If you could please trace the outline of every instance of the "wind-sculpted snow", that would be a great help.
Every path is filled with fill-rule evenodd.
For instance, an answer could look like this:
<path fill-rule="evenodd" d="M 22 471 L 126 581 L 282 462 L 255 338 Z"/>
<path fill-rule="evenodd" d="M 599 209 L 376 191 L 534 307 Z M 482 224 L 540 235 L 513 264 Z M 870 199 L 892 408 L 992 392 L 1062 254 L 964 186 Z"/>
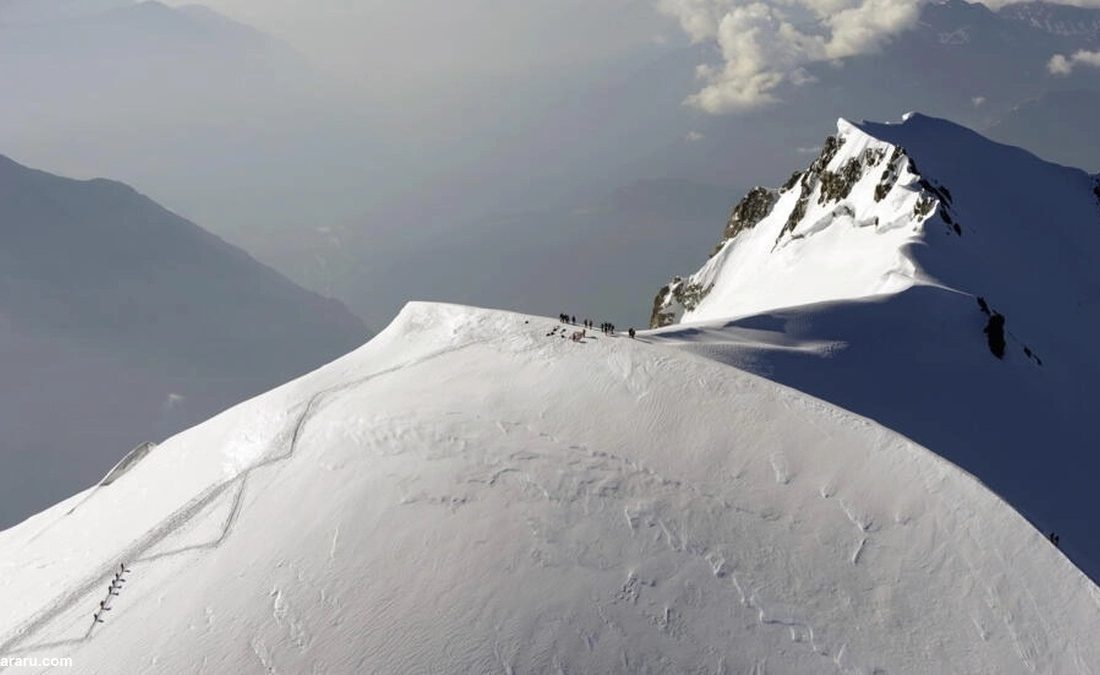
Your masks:
<path fill-rule="evenodd" d="M 899 435 L 837 407 L 686 351 L 600 334 L 578 343 L 548 333 L 549 319 L 451 306 L 412 304 L 371 343 L 342 359 L 162 443 L 114 480 L 0 534 L 0 654 L 71 656 L 80 672 L 750 672 L 1087 672 L 1100 658 L 1093 636 L 1100 625 L 1100 591 L 1020 516 L 973 478 Z M 92 613 L 120 562 L 131 570 L 104 623 L 92 626 Z"/>
<path fill-rule="evenodd" d="M 1046 533 L 1057 532 L 1063 549 L 1092 579 L 1100 579 L 1100 505 L 1093 479 L 1100 471 L 1093 417 L 1100 402 L 1095 383 L 1100 380 L 1100 313 L 1100 202 L 1094 193 L 1096 179 L 1078 170 L 1048 163 L 1018 148 L 997 144 L 950 122 L 914 114 L 897 124 L 839 122 L 841 146 L 826 166 L 834 173 L 871 150 L 879 150 L 844 198 L 823 200 L 815 187 L 805 216 L 788 233 L 783 225 L 805 177 L 782 195 L 769 217 L 724 243 L 721 252 L 685 281 L 711 288 L 691 310 L 665 309 L 684 323 L 661 330 L 651 338 L 754 372 L 879 421 L 976 475 Z"/>

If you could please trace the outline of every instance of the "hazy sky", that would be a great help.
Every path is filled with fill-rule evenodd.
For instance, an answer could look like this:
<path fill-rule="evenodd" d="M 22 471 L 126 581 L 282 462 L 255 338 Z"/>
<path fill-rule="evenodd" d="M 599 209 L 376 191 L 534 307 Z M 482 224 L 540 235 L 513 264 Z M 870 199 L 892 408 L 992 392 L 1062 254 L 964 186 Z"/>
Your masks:
<path fill-rule="evenodd" d="M 676 35 L 676 24 L 658 13 L 652 3 L 645 0 L 316 0 L 210 0 L 204 4 L 289 41 L 319 64 L 351 75 L 369 69 L 390 79 L 431 79 L 462 74 L 495 74 L 525 69 L 535 65 L 574 65 L 617 54 L 636 45 Z M 187 4 L 188 0 L 173 0 L 172 4 Z"/>
<path fill-rule="evenodd" d="M 418 86 L 463 75 L 505 73 L 540 65 L 577 65 L 617 54 L 647 41 L 688 38 L 714 47 L 714 58 L 697 66 L 697 90 L 688 96 L 685 103 L 710 113 L 721 114 L 756 108 L 775 102 L 774 90 L 785 84 L 801 85 L 814 81 L 803 67 L 814 62 L 835 60 L 875 51 L 896 34 L 914 26 L 925 0 L 570 0 L 314 0 L 209 0 L 208 4 L 292 42 L 322 66 L 356 78 L 370 74 L 371 85 L 385 87 Z M 1083 54 L 1053 61 L 1050 71 L 1063 74 L 1074 66 L 1100 62 L 1100 54 Z M 1062 4 L 1100 7 L 1100 0 L 1068 0 Z M 1014 0 L 985 0 L 984 4 L 996 10 Z"/>
<path fill-rule="evenodd" d="M 392 306 L 377 299 L 379 284 L 398 287 L 395 297 L 430 297 L 459 286 L 441 274 L 426 291 L 405 292 L 395 274 L 367 279 L 362 270 L 379 270 L 421 248 L 437 253 L 419 268 L 480 269 L 495 262 L 503 241 L 528 242 L 579 212 L 605 207 L 642 180 L 680 180 L 704 185 L 667 189 L 658 203 L 690 206 L 702 188 L 728 189 L 730 205 L 748 185 L 780 182 L 807 159 L 840 115 L 891 119 L 912 108 L 947 115 L 977 127 L 1048 88 L 1071 88 L 1100 73 L 1096 42 L 1062 40 L 1037 29 L 1031 52 L 1011 44 L 987 60 L 978 41 L 969 50 L 941 42 L 943 33 L 974 24 L 986 38 L 1001 34 L 996 17 L 962 6 L 927 12 L 944 18 L 909 47 L 927 51 L 929 59 L 914 59 L 902 32 L 916 25 L 926 0 L 261 0 L 198 0 L 204 5 L 282 40 L 276 43 L 175 0 L 179 13 L 151 3 L 101 16 L 98 24 L 72 22 L 3 31 L 6 17 L 93 11 L 132 0 L 0 0 L 0 84 L 8 95 L 0 109 L 0 151 L 34 166 L 76 177 L 107 176 L 120 179 L 313 286 L 388 320 Z M 574 227 L 575 245 L 595 239 L 598 224 L 609 239 L 637 214 L 622 209 Z M 906 74 L 895 83 L 881 79 L 879 58 L 854 58 L 886 47 L 896 40 L 890 67 Z M 469 249 L 464 260 L 432 247 L 445 233 Z M 701 220 L 708 240 L 720 226 L 725 208 Z M 659 278 L 632 293 L 642 306 Z M 644 256 L 622 253 L 624 267 Z M 469 302 L 496 302 L 473 293 Z"/>

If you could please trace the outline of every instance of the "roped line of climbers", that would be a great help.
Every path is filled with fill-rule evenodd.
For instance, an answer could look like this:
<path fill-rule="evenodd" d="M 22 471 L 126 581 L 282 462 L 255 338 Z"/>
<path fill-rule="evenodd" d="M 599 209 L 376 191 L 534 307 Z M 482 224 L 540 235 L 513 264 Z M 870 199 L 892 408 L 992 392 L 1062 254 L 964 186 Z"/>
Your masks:
<path fill-rule="evenodd" d="M 108 587 L 107 594 L 104 600 L 100 601 L 98 610 L 93 615 L 93 628 L 96 623 L 104 623 L 104 613 L 112 610 L 110 606 L 112 598 L 120 595 L 120 592 L 126 580 L 124 574 L 133 571 L 126 567 L 124 563 L 120 563 L 119 569 L 115 573 L 113 578 Z"/>
<path fill-rule="evenodd" d="M 131 544 L 126 555 L 141 554 L 186 523 L 228 488 L 242 480 L 253 470 L 287 459 L 293 455 L 302 429 L 316 410 L 315 404 L 326 396 L 348 390 L 375 378 L 477 345 L 477 340 L 446 347 L 355 379 L 349 382 L 323 389 L 310 397 L 303 412 L 293 423 L 293 433 L 286 454 L 269 456 L 248 468 L 236 478 L 211 486 L 168 516 L 156 527 Z M 27 619 L 23 626 L 9 635 L 0 634 L 0 654 L 21 644 L 64 611 L 81 601 L 99 582 L 101 575 L 97 574 L 56 599 Z M 105 612 L 110 611 L 111 598 L 118 595 L 124 580 L 123 575 L 132 571 L 122 563 L 109 587 L 108 595 L 93 615 L 93 622 L 81 638 L 52 643 L 48 646 L 81 643 L 90 637 L 98 623 L 104 623 Z"/>

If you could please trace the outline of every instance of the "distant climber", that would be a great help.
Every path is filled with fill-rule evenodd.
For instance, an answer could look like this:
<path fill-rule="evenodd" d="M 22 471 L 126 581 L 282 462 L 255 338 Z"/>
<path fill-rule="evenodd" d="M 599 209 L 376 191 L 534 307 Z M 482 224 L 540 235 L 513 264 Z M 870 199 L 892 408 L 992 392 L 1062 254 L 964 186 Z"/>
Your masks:
<path fill-rule="evenodd" d="M 984 297 L 979 296 L 977 299 L 977 302 L 981 311 L 988 316 L 992 313 Z"/>
<path fill-rule="evenodd" d="M 1055 547 L 1059 547 L 1060 537 L 1055 532 L 1051 532 L 1048 538 Z"/>
<path fill-rule="evenodd" d="M 1004 359 L 1006 345 L 1005 338 L 1005 317 L 999 313 L 993 311 L 984 330 L 987 336 L 989 348 L 993 355 L 1000 359 Z"/>
<path fill-rule="evenodd" d="M 628 334 L 631 339 L 634 339 L 636 335 L 636 330 L 632 327 L 628 330 Z"/>

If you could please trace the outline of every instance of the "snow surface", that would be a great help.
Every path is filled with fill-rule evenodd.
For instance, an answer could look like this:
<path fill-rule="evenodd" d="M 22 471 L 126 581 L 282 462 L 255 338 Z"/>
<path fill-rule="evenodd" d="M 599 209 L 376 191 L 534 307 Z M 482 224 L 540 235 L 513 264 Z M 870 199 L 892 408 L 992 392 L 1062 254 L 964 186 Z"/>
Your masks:
<path fill-rule="evenodd" d="M 674 345 L 780 382 L 880 422 L 975 474 L 1045 532 L 1058 532 L 1063 550 L 1094 580 L 1100 578 L 1100 500 L 1095 477 L 1100 474 L 1095 416 L 1098 405 L 1100 313 L 1100 197 L 1095 176 L 1046 162 L 1018 148 L 997 144 L 948 121 L 911 113 L 900 124 L 838 123 L 842 146 L 829 166 L 835 170 L 870 146 L 889 156 L 902 149 L 901 170 L 881 202 L 868 190 L 883 181 L 884 163 L 868 167 L 847 197 L 821 206 L 816 191 L 806 214 L 790 233 L 780 233 L 797 195 L 787 192 L 765 220 L 729 241 L 690 281 L 715 286 L 682 323 L 645 338 Z M 992 357 L 983 330 L 989 318 L 979 309 L 978 296 L 1007 318 L 1007 352 L 1003 361 Z M 912 209 L 919 195 L 931 200 L 932 208 L 921 215 Z"/>
<path fill-rule="evenodd" d="M 599 335 L 578 344 L 561 337 L 550 319 L 446 305 L 411 304 L 372 342 L 342 359 L 162 443 L 113 480 L 0 533 L 0 655 L 71 656 L 79 672 L 772 672 L 1093 672 L 1100 660 L 1100 590 L 1014 510 L 965 472 L 890 430 L 810 396 L 680 349 Z M 92 613 L 121 562 L 131 569 L 103 624 L 92 625 Z"/>

